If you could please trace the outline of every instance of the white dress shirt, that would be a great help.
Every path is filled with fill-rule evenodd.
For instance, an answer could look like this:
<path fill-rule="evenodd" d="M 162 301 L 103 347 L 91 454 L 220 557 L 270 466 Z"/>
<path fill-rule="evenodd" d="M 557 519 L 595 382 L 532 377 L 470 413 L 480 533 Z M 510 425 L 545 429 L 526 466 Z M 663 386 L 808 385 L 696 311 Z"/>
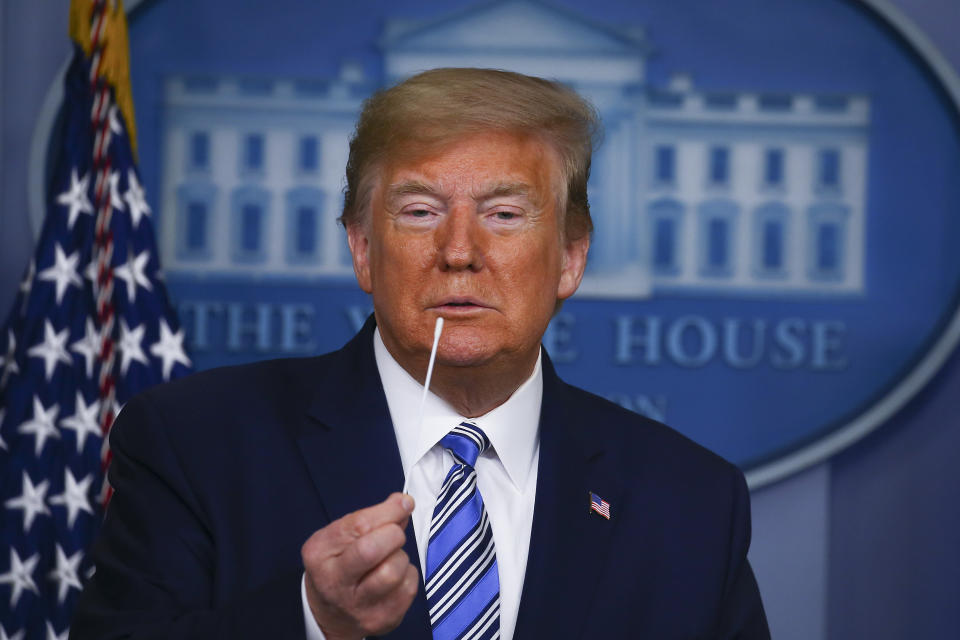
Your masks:
<path fill-rule="evenodd" d="M 500 588 L 500 638 L 511 640 L 515 627 L 527 560 L 535 499 L 539 451 L 539 421 L 543 387 L 541 361 L 539 355 L 531 376 L 503 404 L 484 415 L 469 419 L 488 435 L 492 445 L 476 462 L 478 485 L 489 515 L 496 550 Z M 412 519 L 423 577 L 426 561 L 428 534 L 437 496 L 444 478 L 454 462 L 453 456 L 439 445 L 439 441 L 465 418 L 446 402 L 432 393 L 428 394 L 424 408 L 422 427 L 418 422 L 423 386 L 407 373 L 388 352 L 377 329 L 374 336 L 375 357 L 393 424 L 406 480 L 405 491 L 414 498 L 416 504 Z M 307 640 L 323 640 L 324 636 L 310 612 L 306 599 L 305 582 L 301 582 L 301 591 Z"/>

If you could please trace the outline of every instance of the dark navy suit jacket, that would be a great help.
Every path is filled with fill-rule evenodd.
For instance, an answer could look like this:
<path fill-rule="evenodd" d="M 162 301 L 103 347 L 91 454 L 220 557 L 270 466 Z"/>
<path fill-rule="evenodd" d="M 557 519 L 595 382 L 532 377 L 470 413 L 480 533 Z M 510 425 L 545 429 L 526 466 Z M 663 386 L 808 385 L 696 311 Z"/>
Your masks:
<path fill-rule="evenodd" d="M 115 490 L 95 551 L 97 570 L 81 597 L 70 638 L 302 638 L 304 633 L 300 594 L 301 546 L 314 531 L 353 510 L 375 504 L 403 486 L 401 462 L 374 357 L 371 320 L 343 350 L 315 358 L 280 360 L 205 372 L 154 389 L 128 402 L 112 430 L 110 480 Z M 540 434 L 541 454 L 529 556 L 514 638 L 769 638 L 758 589 L 746 557 L 750 535 L 749 496 L 741 473 L 733 466 L 666 427 L 562 382 L 546 357 Z M 388 638 L 429 639 L 431 631 L 422 589 L 400 625 Z M 610 503 L 610 520 L 589 511 L 589 491 Z M 416 567 L 419 562 L 412 527 L 408 529 L 406 550 Z"/>

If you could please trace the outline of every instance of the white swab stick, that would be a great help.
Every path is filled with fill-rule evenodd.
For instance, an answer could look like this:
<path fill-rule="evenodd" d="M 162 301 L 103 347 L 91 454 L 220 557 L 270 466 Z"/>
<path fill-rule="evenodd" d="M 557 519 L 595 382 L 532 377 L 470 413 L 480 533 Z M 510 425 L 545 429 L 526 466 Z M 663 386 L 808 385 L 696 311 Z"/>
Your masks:
<path fill-rule="evenodd" d="M 444 319 L 438 316 L 436 320 L 432 347 L 428 363 L 428 367 L 424 384 L 417 423 L 417 439 L 422 430 L 422 426 L 424 415 L 425 403 L 428 395 L 437 351 L 440 337 L 443 329 Z M 407 493 L 407 486 L 409 471 L 406 469 L 403 493 Z"/>

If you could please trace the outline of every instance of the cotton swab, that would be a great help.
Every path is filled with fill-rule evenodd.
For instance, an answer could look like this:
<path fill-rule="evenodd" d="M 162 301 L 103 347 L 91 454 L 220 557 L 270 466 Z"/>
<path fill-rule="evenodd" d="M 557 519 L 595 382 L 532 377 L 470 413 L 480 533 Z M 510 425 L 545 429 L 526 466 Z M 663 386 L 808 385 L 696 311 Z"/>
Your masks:
<path fill-rule="evenodd" d="M 419 413 L 417 423 L 417 430 L 418 438 L 422 430 L 422 426 L 424 415 L 425 403 L 428 395 L 437 351 L 440 337 L 443 329 L 444 319 L 438 316 L 436 320 L 432 347 L 428 363 L 428 366 L 423 391 L 419 408 Z M 407 493 L 407 486 L 409 471 L 406 469 L 403 493 Z"/>

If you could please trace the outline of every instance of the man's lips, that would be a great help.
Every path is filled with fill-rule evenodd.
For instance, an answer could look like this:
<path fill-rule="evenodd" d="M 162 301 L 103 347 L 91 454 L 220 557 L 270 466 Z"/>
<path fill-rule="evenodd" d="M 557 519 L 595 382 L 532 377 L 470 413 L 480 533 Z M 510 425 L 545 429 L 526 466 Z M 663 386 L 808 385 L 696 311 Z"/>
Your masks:
<path fill-rule="evenodd" d="M 440 309 L 444 310 L 490 308 L 489 305 L 476 298 L 464 296 L 457 296 L 442 299 L 430 306 L 434 309 Z"/>

